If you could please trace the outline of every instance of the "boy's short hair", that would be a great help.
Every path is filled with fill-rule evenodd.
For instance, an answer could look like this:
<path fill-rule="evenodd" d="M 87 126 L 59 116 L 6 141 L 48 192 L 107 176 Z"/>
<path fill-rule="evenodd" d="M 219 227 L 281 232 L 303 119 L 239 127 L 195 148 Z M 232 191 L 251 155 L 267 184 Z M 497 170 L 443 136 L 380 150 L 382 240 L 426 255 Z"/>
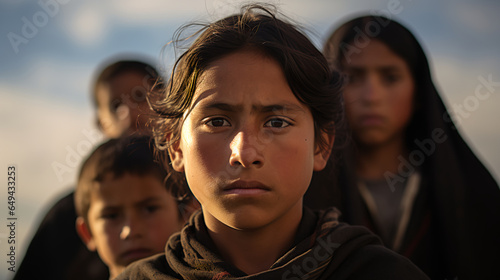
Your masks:
<path fill-rule="evenodd" d="M 75 205 L 78 216 L 83 217 L 86 221 L 90 205 L 90 198 L 93 184 L 97 182 L 102 182 L 106 176 L 111 175 L 115 178 L 128 174 L 132 174 L 140 176 L 149 175 L 157 177 L 164 184 L 169 172 L 161 164 L 155 160 L 154 147 L 150 137 L 144 137 L 130 136 L 121 138 L 111 139 L 97 147 L 83 163 L 80 170 L 77 187 L 75 193 Z M 170 184 L 165 186 L 168 192 L 176 192 L 176 185 Z"/>
<path fill-rule="evenodd" d="M 156 68 L 150 63 L 138 60 L 128 59 L 122 59 L 104 63 L 102 67 L 97 71 L 98 75 L 96 76 L 93 85 L 92 92 L 93 102 L 96 107 L 98 103 L 97 95 L 98 91 L 97 89 L 99 85 L 110 82 L 114 78 L 126 73 L 134 72 L 144 77 L 144 81 L 151 86 L 159 80 L 160 76 Z"/>
<path fill-rule="evenodd" d="M 343 134 L 344 117 L 342 96 L 340 92 L 341 82 L 340 75 L 330 69 L 326 59 L 307 37 L 296 28 L 294 24 L 289 23 L 275 17 L 276 13 L 271 10 L 270 6 L 250 5 L 242 8 L 241 14 L 230 16 L 211 24 L 205 25 L 194 35 L 199 35 L 186 52 L 181 55 L 174 66 L 169 82 L 163 91 L 153 92 L 158 94 L 155 98 L 159 102 L 151 102 L 153 108 L 158 115 L 153 130 L 157 146 L 164 149 L 179 140 L 182 124 L 182 120 L 191 105 L 199 78 L 208 66 L 214 61 L 235 52 L 247 49 L 255 50 L 278 62 L 295 97 L 310 108 L 314 120 L 315 136 L 315 144 L 322 149 L 328 149 L 327 140 L 320 136 L 325 132 L 329 135 L 335 135 L 337 141 Z M 182 35 L 182 29 L 178 36 Z"/>

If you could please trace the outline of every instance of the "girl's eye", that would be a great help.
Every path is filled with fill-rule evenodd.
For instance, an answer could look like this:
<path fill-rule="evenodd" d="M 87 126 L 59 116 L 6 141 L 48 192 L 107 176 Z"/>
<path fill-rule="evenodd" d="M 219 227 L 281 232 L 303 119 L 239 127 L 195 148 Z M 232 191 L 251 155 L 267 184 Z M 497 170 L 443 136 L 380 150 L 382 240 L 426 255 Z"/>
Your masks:
<path fill-rule="evenodd" d="M 206 124 L 213 127 L 217 127 L 230 126 L 229 122 L 226 120 L 222 118 L 214 118 L 204 123 Z"/>
<path fill-rule="evenodd" d="M 290 125 L 290 123 L 280 118 L 274 118 L 266 122 L 264 126 L 266 127 L 279 128 L 284 128 Z"/>

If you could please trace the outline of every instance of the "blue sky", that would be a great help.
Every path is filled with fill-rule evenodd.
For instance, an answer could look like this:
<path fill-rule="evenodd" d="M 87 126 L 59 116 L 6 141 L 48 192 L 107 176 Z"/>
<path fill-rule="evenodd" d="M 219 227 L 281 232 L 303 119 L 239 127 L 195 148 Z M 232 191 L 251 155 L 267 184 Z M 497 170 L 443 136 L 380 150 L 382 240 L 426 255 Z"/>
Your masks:
<path fill-rule="evenodd" d="M 80 160 L 100 138 L 93 124 L 93 110 L 89 98 L 89 90 L 94 69 L 105 59 L 120 53 L 131 53 L 149 57 L 158 61 L 160 67 L 167 70 L 173 59 L 171 52 L 159 60 L 162 47 L 171 40 L 175 30 L 182 24 L 194 21 L 211 21 L 237 11 L 241 1 L 205 0 L 181 1 L 167 0 L 121 1 L 41 0 L 37 1 L 17 0 L 0 0 L 0 129 L 1 169 L 0 180 L 6 182 L 6 169 L 9 164 L 15 164 L 18 169 L 17 205 L 18 209 L 18 254 L 21 258 L 30 236 L 51 202 L 73 186 Z M 370 1 L 283 0 L 273 1 L 283 12 L 309 29 L 314 41 L 319 47 L 332 29 L 354 13 L 383 13 L 400 21 L 413 31 L 424 47 L 430 60 L 435 82 L 449 108 L 467 105 L 471 110 L 460 117 L 460 132 L 496 177 L 500 179 L 500 151 L 497 147 L 500 137 L 497 121 L 500 104 L 500 87 L 498 83 L 491 87 L 491 95 L 475 104 L 470 103 L 481 78 L 500 83 L 500 19 L 500 2 L 491 0 L 469 1 L 392 0 Z M 4 252 L 6 230 L 0 227 L 0 252 Z M 10 37 L 18 35 L 25 39 L 22 43 L 12 44 Z M 63 173 L 54 171 L 54 165 L 66 166 Z M 0 216 L 3 220 L 6 211 L 0 211 Z M 47 11 L 40 3 L 48 4 Z M 1 208 L 5 205 L 6 201 L 0 201 Z M 2 268 L 0 275 L 7 270 Z"/>

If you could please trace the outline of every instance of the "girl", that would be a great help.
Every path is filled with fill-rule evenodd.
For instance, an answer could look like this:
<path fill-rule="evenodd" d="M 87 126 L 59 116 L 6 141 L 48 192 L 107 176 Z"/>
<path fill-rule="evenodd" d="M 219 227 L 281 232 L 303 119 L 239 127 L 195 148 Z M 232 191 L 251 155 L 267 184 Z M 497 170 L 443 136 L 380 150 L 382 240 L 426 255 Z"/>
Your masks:
<path fill-rule="evenodd" d="M 186 179 L 192 192 L 202 206 L 202 211 L 193 215 L 190 222 L 180 233 L 169 240 L 165 254 L 132 265 L 117 279 L 391 279 L 426 279 L 425 275 L 406 259 L 379 245 L 377 238 L 363 227 L 354 227 L 337 223 L 338 212 L 334 209 L 316 212 L 303 208 L 302 198 L 309 185 L 313 171 L 323 169 L 330 155 L 337 123 L 341 124 L 342 104 L 335 77 L 329 69 L 326 60 L 307 38 L 292 25 L 276 18 L 269 10 L 257 6 L 245 8 L 241 14 L 228 17 L 209 25 L 177 62 L 163 100 L 156 105 L 156 110 L 161 114 L 156 131 L 157 140 L 168 148 L 173 168 Z"/>
<path fill-rule="evenodd" d="M 348 82 L 343 90 L 347 116 L 354 142 L 351 149 L 347 149 L 337 183 L 331 172 L 324 172 L 315 177 L 306 204 L 322 207 L 333 205 L 340 207 L 346 222 L 367 226 L 381 236 L 386 246 L 408 257 L 433 279 L 488 279 L 497 274 L 500 228 L 500 191 L 496 182 L 470 149 L 459 134 L 445 108 L 432 81 L 426 56 L 416 39 L 407 29 L 396 22 L 383 17 L 363 16 L 349 21 L 338 28 L 327 41 L 324 52 L 332 67 L 343 71 L 347 77 Z"/>

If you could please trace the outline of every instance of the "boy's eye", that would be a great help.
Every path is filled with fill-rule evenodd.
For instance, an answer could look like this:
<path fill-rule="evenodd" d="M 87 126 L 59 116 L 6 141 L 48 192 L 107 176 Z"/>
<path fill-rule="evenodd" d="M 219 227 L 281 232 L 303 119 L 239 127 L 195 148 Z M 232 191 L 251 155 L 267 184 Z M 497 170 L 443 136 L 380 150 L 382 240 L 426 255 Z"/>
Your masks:
<path fill-rule="evenodd" d="M 117 219 L 119 215 L 117 214 L 119 213 L 105 213 L 101 215 L 101 218 L 108 220 L 113 220 Z"/>
<path fill-rule="evenodd" d="M 146 89 L 142 87 L 139 86 L 133 89 L 132 96 L 133 100 L 139 103 L 140 102 L 144 101 L 146 98 Z"/>
<path fill-rule="evenodd" d="M 110 107 L 112 112 L 116 112 L 118 108 L 119 107 L 121 107 L 119 106 L 123 104 L 122 103 L 120 99 L 115 99 L 111 102 Z"/>
<path fill-rule="evenodd" d="M 209 120 L 204 124 L 215 127 L 230 126 L 229 122 L 223 118 L 214 118 Z"/>
<path fill-rule="evenodd" d="M 149 205 L 151 206 L 147 206 L 146 205 L 145 210 L 147 213 L 152 213 L 156 211 L 160 208 L 158 205 Z"/>
<path fill-rule="evenodd" d="M 289 122 L 284 120 L 280 118 L 273 118 L 265 123 L 264 126 L 266 127 L 279 128 L 283 128 L 289 126 L 290 124 Z"/>

